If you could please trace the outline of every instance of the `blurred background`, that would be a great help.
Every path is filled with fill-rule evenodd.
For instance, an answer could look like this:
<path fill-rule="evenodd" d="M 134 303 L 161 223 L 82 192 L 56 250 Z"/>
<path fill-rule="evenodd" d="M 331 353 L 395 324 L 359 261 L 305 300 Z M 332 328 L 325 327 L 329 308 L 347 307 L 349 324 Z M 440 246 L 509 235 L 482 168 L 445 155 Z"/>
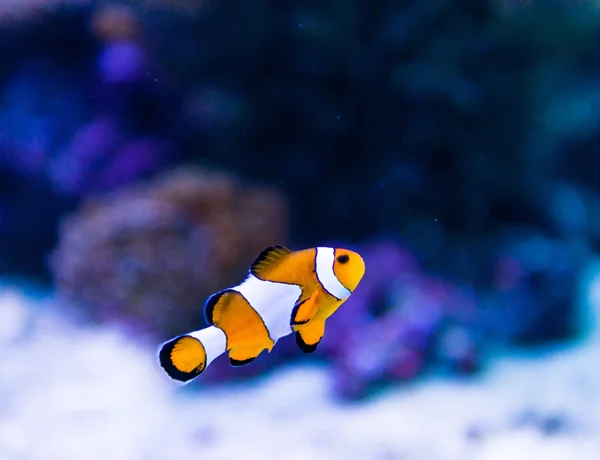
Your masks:
<path fill-rule="evenodd" d="M 451 0 L 333 0 L 318 2 L 179 0 L 100 1 L 86 0 L 1 0 L 0 9 L 0 460 L 309 459 L 493 460 L 498 459 L 600 459 L 600 276 L 597 253 L 600 248 L 600 5 L 595 1 Z M 205 326 L 202 305 L 208 295 L 241 281 L 258 252 L 275 243 L 298 249 L 325 244 L 360 251 L 368 268 L 364 279 L 347 303 L 330 320 L 318 352 L 305 356 L 288 336 L 249 366 L 232 369 L 222 356 L 193 384 L 181 388 L 165 377 L 155 359 L 157 345 L 177 334 Z"/>

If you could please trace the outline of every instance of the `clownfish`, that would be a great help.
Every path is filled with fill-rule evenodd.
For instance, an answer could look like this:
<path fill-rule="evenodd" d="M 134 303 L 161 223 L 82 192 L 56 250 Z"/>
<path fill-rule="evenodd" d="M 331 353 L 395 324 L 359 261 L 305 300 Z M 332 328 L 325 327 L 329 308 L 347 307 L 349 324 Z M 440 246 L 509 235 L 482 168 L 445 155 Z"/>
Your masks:
<path fill-rule="evenodd" d="M 250 364 L 265 349 L 270 352 L 280 338 L 295 332 L 296 343 L 303 352 L 308 353 L 315 351 L 324 334 L 326 321 L 348 298 L 360 282 L 365 272 L 365 264 L 360 255 L 350 250 L 320 247 L 296 251 L 278 245 L 269 247 L 261 252 L 252 264 L 247 277 L 241 284 L 215 293 L 205 301 L 204 312 L 208 327 L 176 337 L 160 346 L 157 356 L 161 366 L 171 378 L 183 382 L 188 382 L 199 376 L 211 362 L 223 353 L 228 352 L 230 364 L 235 367 Z"/>

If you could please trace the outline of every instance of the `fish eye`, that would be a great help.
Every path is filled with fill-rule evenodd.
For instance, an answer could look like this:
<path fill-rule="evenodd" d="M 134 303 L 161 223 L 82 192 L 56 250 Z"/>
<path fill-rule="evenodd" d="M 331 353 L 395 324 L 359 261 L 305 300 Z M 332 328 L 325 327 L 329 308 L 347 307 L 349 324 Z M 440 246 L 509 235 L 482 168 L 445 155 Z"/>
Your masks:
<path fill-rule="evenodd" d="M 346 254 L 342 254 L 344 255 L 338 255 L 336 259 L 338 263 L 342 264 L 346 264 L 349 260 L 349 256 Z"/>

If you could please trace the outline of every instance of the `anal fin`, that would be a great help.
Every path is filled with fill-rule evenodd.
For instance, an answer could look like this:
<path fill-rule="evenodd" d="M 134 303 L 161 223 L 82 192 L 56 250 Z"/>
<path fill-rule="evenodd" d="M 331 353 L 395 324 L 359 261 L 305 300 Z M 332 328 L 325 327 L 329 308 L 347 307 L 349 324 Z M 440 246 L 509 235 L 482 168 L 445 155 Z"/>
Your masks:
<path fill-rule="evenodd" d="M 258 356 L 265 348 L 256 346 L 258 347 L 252 347 L 236 348 L 229 350 L 229 358 L 231 366 L 238 367 L 247 365 L 254 361 Z"/>
<path fill-rule="evenodd" d="M 232 358 L 229 358 L 230 362 L 230 365 L 233 367 L 239 367 L 247 365 L 254 361 L 257 358 L 250 358 L 243 360 L 236 360 Z"/>

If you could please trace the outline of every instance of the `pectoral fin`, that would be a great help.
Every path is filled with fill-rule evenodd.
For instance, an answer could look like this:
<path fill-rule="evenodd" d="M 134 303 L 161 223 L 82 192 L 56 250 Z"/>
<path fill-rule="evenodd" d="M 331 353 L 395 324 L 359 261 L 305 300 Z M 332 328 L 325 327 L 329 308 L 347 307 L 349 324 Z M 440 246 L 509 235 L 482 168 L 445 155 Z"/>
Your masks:
<path fill-rule="evenodd" d="M 318 310 L 318 306 L 316 300 L 319 293 L 315 292 L 310 297 L 304 298 L 300 298 L 293 308 L 291 318 L 290 324 L 292 327 L 302 325 L 308 323 L 314 316 Z"/>

